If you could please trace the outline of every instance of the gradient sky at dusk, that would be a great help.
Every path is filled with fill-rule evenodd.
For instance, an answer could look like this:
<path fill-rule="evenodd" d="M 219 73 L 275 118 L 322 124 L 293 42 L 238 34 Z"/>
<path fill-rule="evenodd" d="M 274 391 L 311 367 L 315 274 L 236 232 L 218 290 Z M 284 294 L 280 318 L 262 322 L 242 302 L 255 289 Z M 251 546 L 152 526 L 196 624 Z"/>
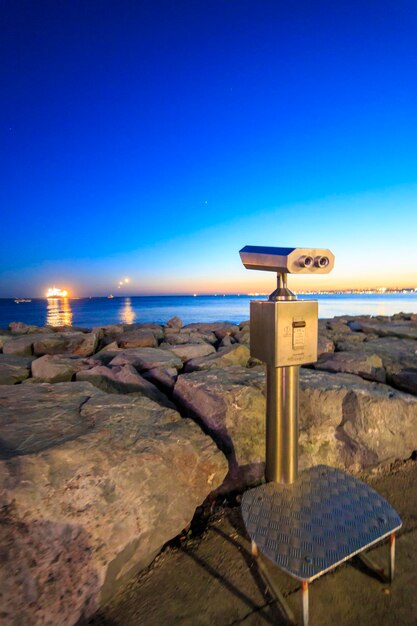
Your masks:
<path fill-rule="evenodd" d="M 51 284 L 69 288 L 75 295 L 117 294 L 117 282 L 126 275 L 132 279 L 124 294 L 267 291 L 273 289 L 274 275 L 244 270 L 237 251 L 246 244 L 328 247 L 336 254 L 335 272 L 320 279 L 296 276 L 290 284 L 298 289 L 368 286 L 417 286 L 417 3 L 413 0 L 314 1 L 240 0 L 204 1 L 0 0 L 0 138 L 0 208 L 1 212 L 0 296 L 41 296 Z"/>

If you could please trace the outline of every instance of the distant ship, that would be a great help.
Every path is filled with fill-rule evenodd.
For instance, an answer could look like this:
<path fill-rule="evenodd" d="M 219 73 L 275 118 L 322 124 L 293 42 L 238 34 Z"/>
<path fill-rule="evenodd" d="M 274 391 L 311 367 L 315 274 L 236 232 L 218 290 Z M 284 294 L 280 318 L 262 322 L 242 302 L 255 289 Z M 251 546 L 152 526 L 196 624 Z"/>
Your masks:
<path fill-rule="evenodd" d="M 26 303 L 31 302 L 31 299 L 27 299 L 17 298 L 13 301 L 16 303 Z"/>
<path fill-rule="evenodd" d="M 111 294 L 106 297 L 110 299 L 114 298 L 115 297 Z"/>
<path fill-rule="evenodd" d="M 58 288 L 54 287 L 53 288 L 49 288 L 46 295 L 47 298 L 65 298 L 68 296 L 68 292 L 66 290 L 62 290 Z"/>

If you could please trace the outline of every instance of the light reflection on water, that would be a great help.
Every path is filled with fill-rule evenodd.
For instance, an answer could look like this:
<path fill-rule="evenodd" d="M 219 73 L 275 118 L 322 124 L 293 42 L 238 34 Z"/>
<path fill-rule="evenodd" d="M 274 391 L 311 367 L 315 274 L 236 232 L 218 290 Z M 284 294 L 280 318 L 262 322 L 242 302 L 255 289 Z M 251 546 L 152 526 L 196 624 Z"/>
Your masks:
<path fill-rule="evenodd" d="M 28 324 L 57 326 L 64 325 L 74 325 L 88 328 L 117 323 L 150 322 L 165 323 L 176 314 L 186 324 L 192 322 L 209 322 L 223 320 L 238 322 L 249 318 L 249 303 L 252 298 L 243 295 L 222 297 L 208 296 L 156 296 L 101 298 L 34 299 L 24 304 L 16 304 L 13 299 L 0 299 L 0 328 L 7 328 L 11 321 L 21 321 Z M 417 313 L 417 292 L 410 294 L 389 294 L 319 295 L 319 318 L 329 318 L 338 315 L 390 315 L 400 312 Z M 314 299 L 318 297 L 311 294 L 298 294 L 301 299 Z"/>
<path fill-rule="evenodd" d="M 122 323 L 128 324 L 132 324 L 136 318 L 136 314 L 132 307 L 131 297 L 126 297 L 122 306 L 119 313 L 119 318 Z"/>
<path fill-rule="evenodd" d="M 55 326 L 72 325 L 73 313 L 68 298 L 48 298 L 47 300 L 46 325 Z"/>

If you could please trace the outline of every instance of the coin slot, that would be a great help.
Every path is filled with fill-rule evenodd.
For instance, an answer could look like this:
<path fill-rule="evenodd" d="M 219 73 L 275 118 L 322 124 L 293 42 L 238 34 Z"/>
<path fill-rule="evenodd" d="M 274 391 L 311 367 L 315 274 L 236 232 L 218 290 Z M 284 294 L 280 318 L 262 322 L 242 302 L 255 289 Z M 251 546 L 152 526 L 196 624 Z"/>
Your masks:
<path fill-rule="evenodd" d="M 293 349 L 297 349 L 304 348 L 305 344 L 305 334 L 306 322 L 303 320 L 299 320 L 297 321 L 293 321 L 292 326 L 293 330 L 292 333 L 292 339 Z"/>

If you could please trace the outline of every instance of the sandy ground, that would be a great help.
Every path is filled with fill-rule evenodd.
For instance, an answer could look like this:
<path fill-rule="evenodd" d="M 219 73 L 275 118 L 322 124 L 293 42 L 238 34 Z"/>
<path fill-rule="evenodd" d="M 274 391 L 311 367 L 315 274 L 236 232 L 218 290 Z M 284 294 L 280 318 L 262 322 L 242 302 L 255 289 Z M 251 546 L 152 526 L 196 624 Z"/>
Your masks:
<path fill-rule="evenodd" d="M 205 529 L 200 535 L 167 547 L 147 571 L 143 573 L 113 599 L 91 623 L 95 626 L 167 626 L 171 625 L 198 626 L 263 626 L 268 624 L 281 625 L 287 624 L 277 604 L 269 594 L 250 555 L 250 544 L 243 527 L 239 505 L 221 509 L 209 520 Z M 310 587 L 310 626 L 400 626 L 417 625 L 417 462 L 409 461 L 396 467 L 365 476 L 365 480 L 378 491 L 396 508 L 403 520 L 403 527 L 398 536 L 395 580 L 391 586 L 381 582 L 367 571 L 358 560 L 354 559 L 312 583 Z M 268 570 L 299 620 L 301 612 L 299 584 L 270 564 Z M 389 549 L 386 542 L 369 551 L 369 555 L 383 566 L 388 564 Z"/>

